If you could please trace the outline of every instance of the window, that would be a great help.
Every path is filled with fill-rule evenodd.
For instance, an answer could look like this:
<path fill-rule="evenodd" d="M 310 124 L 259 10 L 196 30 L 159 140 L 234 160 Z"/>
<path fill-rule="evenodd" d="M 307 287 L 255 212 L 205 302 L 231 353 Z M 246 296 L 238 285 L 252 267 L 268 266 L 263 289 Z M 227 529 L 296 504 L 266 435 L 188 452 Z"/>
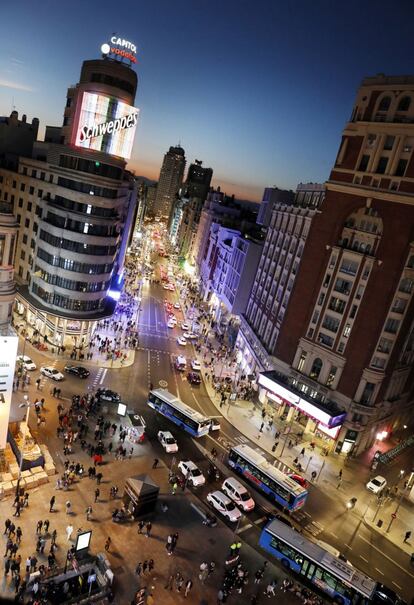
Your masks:
<path fill-rule="evenodd" d="M 21 220 L 21 215 L 19 214 L 17 214 L 16 217 L 18 223 L 20 224 Z"/>
<path fill-rule="evenodd" d="M 369 405 L 372 401 L 375 387 L 374 383 L 367 382 L 365 385 L 363 392 L 360 398 L 360 403 L 364 405 Z"/>
<path fill-rule="evenodd" d="M 17 184 L 16 180 L 13 180 L 12 186 L 15 190 L 17 186 Z"/>
<path fill-rule="evenodd" d="M 329 305 L 329 309 L 341 314 L 344 312 L 346 305 L 346 301 L 342 300 L 335 297 L 331 297 Z"/>
<path fill-rule="evenodd" d="M 34 188 L 35 187 L 31 186 L 29 188 L 29 193 L 31 196 L 34 192 Z"/>
<path fill-rule="evenodd" d="M 411 257 L 410 255 L 408 262 L 407 261 L 407 266 L 410 268 L 414 268 L 414 255 L 412 255 Z"/>
<path fill-rule="evenodd" d="M 413 290 L 414 282 L 412 279 L 408 278 L 403 278 L 400 283 L 399 287 L 399 291 L 404 293 L 411 294 L 412 290 Z"/>
<path fill-rule="evenodd" d="M 297 368 L 300 372 L 303 372 L 303 370 L 306 360 L 307 354 L 306 352 L 302 352 L 298 363 Z"/>
<path fill-rule="evenodd" d="M 320 294 L 317 305 L 322 305 L 324 301 L 325 295 L 323 292 L 322 294 Z M 414 257 L 413 258 L 414 260 Z"/>
<path fill-rule="evenodd" d="M 349 316 L 351 318 L 355 318 L 357 311 L 358 307 L 357 305 L 353 305 Z"/>
<path fill-rule="evenodd" d="M 20 191 L 24 192 L 25 190 L 25 184 L 23 183 L 21 183 L 20 187 Z"/>
<path fill-rule="evenodd" d="M 386 363 L 386 359 L 374 356 L 371 363 L 371 366 L 379 369 L 383 369 L 384 368 Z"/>
<path fill-rule="evenodd" d="M 27 211 L 30 212 L 32 211 L 32 202 L 28 202 L 27 207 Z"/>
<path fill-rule="evenodd" d="M 22 240 L 24 244 L 27 244 L 28 238 L 29 237 L 25 234 L 24 233 Z"/>
<path fill-rule="evenodd" d="M 313 362 L 309 376 L 313 379 L 317 380 L 321 371 L 323 364 L 322 360 L 319 358 L 315 358 Z"/>
<path fill-rule="evenodd" d="M 323 287 L 327 287 L 329 284 L 331 276 L 331 274 L 327 274 L 324 281 L 323 286 Z"/>
<path fill-rule="evenodd" d="M 392 150 L 395 141 L 395 137 L 390 135 L 386 137 L 384 145 L 384 150 Z"/>
<path fill-rule="evenodd" d="M 391 97 L 387 96 L 386 96 L 381 99 L 381 100 L 378 107 L 378 111 L 388 111 L 389 108 L 391 103 Z"/>
<path fill-rule="evenodd" d="M 28 228 L 29 228 L 30 224 L 30 219 L 26 218 L 25 221 L 25 227 Z"/>
<path fill-rule="evenodd" d="M 400 322 L 399 320 L 388 318 L 385 324 L 384 331 L 392 334 L 396 334 L 399 328 Z"/>
<path fill-rule="evenodd" d="M 340 320 L 332 317 L 333 316 L 327 315 L 326 314 L 323 321 L 322 326 L 330 331 L 335 333 L 339 330 Z"/>
<path fill-rule="evenodd" d="M 334 382 L 337 372 L 338 368 L 334 366 L 331 366 L 330 373 L 329 371 L 328 377 L 326 381 L 326 386 L 331 387 Z"/>
<path fill-rule="evenodd" d="M 388 157 L 384 156 L 381 156 L 379 160 L 377 166 L 376 172 L 379 174 L 385 174 L 388 162 Z"/>
<path fill-rule="evenodd" d="M 395 176 L 404 176 L 405 172 L 408 162 L 408 160 L 404 159 L 400 159 L 398 162 L 395 172 Z"/>
<path fill-rule="evenodd" d="M 45 180 L 45 172 L 41 172 L 40 174 L 40 178 L 41 180 Z"/>
<path fill-rule="evenodd" d="M 40 199 L 43 195 L 43 190 L 41 189 L 39 189 L 37 194 Z"/>
<path fill-rule="evenodd" d="M 391 351 L 393 343 L 391 340 L 385 338 L 381 338 L 377 347 L 377 351 L 384 353 L 388 353 Z"/>
<path fill-rule="evenodd" d="M 345 347 L 345 343 L 344 341 L 340 341 L 340 342 L 337 348 L 339 353 L 342 353 L 344 351 Z"/>
<path fill-rule="evenodd" d="M 23 175 L 27 175 L 27 167 L 24 166 L 22 169 L 22 173 Z"/>
<path fill-rule="evenodd" d="M 21 198 L 19 198 L 18 205 L 19 208 L 22 208 L 23 206 L 23 199 Z"/>
<path fill-rule="evenodd" d="M 350 334 L 351 328 L 351 326 L 348 322 L 345 326 L 343 334 L 343 337 L 348 338 Z"/>
<path fill-rule="evenodd" d="M 398 105 L 397 111 L 408 111 L 409 108 L 411 103 L 411 98 L 407 96 L 404 96 L 400 101 Z"/>
<path fill-rule="evenodd" d="M 364 287 L 362 286 L 358 286 L 357 291 L 355 297 L 357 299 L 361 299 L 363 295 L 364 291 Z"/>
<path fill-rule="evenodd" d="M 335 291 L 348 295 L 350 293 L 352 284 L 349 281 L 341 279 L 342 278 L 337 278 L 334 288 Z"/>
<path fill-rule="evenodd" d="M 406 299 L 396 298 L 394 301 L 392 308 L 392 312 L 403 314 L 405 310 L 407 302 Z"/>
<path fill-rule="evenodd" d="M 21 252 L 20 256 L 21 260 L 25 260 L 25 251 L 21 250 Z"/>
<path fill-rule="evenodd" d="M 343 259 L 342 263 L 340 267 L 340 271 L 351 275 L 356 275 L 357 271 L 358 271 L 359 263 L 355 261 L 348 259 Z"/>
<path fill-rule="evenodd" d="M 368 162 L 369 164 L 370 156 L 368 155 L 363 155 L 360 162 L 358 170 L 364 172 L 367 170 Z"/>
<path fill-rule="evenodd" d="M 31 174 L 32 177 L 36 178 L 37 174 L 36 170 L 34 169 L 32 169 Z"/>
<path fill-rule="evenodd" d="M 315 311 L 312 318 L 312 322 L 310 323 L 317 323 L 317 322 L 319 318 L 319 311 Z"/>

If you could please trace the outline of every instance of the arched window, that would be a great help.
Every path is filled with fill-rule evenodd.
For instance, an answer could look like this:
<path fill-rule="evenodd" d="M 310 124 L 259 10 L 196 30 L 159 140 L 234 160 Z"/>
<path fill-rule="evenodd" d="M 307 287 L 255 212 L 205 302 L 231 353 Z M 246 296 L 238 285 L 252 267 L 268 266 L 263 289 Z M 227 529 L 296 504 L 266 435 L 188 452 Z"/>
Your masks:
<path fill-rule="evenodd" d="M 391 102 L 391 97 L 387 96 L 386 96 L 382 98 L 379 104 L 378 110 L 381 111 L 386 111 L 389 109 Z"/>
<path fill-rule="evenodd" d="M 313 362 L 311 370 L 309 376 L 313 379 L 317 380 L 321 371 L 323 364 L 322 360 L 319 358 L 315 358 Z"/>
<path fill-rule="evenodd" d="M 404 96 L 399 102 L 398 107 L 398 111 L 408 111 L 409 108 L 411 103 L 411 98 L 407 96 Z"/>

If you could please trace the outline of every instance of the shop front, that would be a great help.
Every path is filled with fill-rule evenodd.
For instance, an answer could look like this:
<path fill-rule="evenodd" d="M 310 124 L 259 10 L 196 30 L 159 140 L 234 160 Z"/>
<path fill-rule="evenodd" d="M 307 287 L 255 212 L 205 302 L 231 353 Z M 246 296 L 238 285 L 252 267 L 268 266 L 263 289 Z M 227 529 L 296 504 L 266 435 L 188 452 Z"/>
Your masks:
<path fill-rule="evenodd" d="M 333 402 L 317 402 L 305 397 L 295 389 L 283 383 L 281 375 L 276 371 L 261 372 L 258 379 L 259 389 L 259 399 L 268 415 L 272 416 L 287 423 L 292 428 L 294 422 L 303 427 L 300 432 L 312 435 L 312 439 L 317 439 L 329 449 L 333 449 L 346 417 L 346 412 L 339 410 Z"/>

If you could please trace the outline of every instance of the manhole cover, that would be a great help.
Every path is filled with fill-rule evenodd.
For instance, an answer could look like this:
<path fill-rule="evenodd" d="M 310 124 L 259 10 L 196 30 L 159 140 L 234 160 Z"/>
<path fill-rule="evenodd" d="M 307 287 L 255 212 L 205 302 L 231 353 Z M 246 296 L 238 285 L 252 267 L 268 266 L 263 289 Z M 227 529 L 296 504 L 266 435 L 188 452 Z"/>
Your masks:
<path fill-rule="evenodd" d="M 162 388 L 166 388 L 168 385 L 168 383 L 164 380 L 160 380 L 159 382 L 159 386 Z"/>

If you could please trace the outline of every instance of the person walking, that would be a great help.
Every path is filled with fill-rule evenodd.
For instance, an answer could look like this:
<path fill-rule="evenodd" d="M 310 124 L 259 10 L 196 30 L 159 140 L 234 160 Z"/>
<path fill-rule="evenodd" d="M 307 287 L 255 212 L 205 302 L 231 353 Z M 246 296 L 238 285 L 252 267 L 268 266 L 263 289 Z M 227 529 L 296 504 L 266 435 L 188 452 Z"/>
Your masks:
<path fill-rule="evenodd" d="M 107 551 L 108 553 L 111 543 L 111 538 L 108 536 L 107 538 L 104 546 L 106 552 Z"/>
<path fill-rule="evenodd" d="M 21 527 L 19 525 L 16 530 L 16 541 L 19 545 L 21 543 L 22 533 Z"/>
<path fill-rule="evenodd" d="M 343 471 L 344 470 L 340 469 L 338 475 L 338 479 L 340 479 L 341 481 L 342 477 Z"/>
<path fill-rule="evenodd" d="M 54 495 L 53 495 L 50 500 L 50 505 L 49 512 L 54 512 L 54 507 L 55 501 L 56 499 Z"/>
<path fill-rule="evenodd" d="M 88 506 L 85 512 L 86 512 L 86 520 L 89 521 L 92 513 L 93 511 L 91 506 Z"/>
<path fill-rule="evenodd" d="M 142 572 L 142 562 L 139 562 L 136 567 L 135 572 L 138 576 L 139 578 Z"/>
<path fill-rule="evenodd" d="M 150 537 L 152 529 L 152 524 L 149 520 L 146 524 L 146 532 L 145 536 L 148 538 Z"/>
<path fill-rule="evenodd" d="M 65 504 L 66 511 L 66 515 L 67 515 L 71 514 L 71 510 L 72 506 L 70 501 L 68 499 Z"/>
<path fill-rule="evenodd" d="M 167 581 L 165 586 L 164 587 L 167 591 L 168 589 L 172 591 L 174 583 L 174 574 L 170 574 Z"/>
<path fill-rule="evenodd" d="M 68 525 L 66 528 L 67 540 L 70 541 L 73 530 L 73 526 L 72 525 Z"/>
<path fill-rule="evenodd" d="M 403 543 L 409 542 L 408 541 L 410 538 L 412 533 L 411 531 L 407 531 L 405 534 L 405 537 Z"/>
<path fill-rule="evenodd" d="M 100 495 L 100 491 L 99 488 L 96 488 L 95 491 L 95 498 L 94 502 L 96 503 L 97 502 Z"/>
<path fill-rule="evenodd" d="M 42 530 L 43 522 L 44 521 L 40 520 L 37 522 L 36 533 L 36 534 L 40 534 Z"/>
<path fill-rule="evenodd" d="M 152 468 L 155 469 L 157 468 L 159 461 L 156 457 L 153 462 Z"/>
<path fill-rule="evenodd" d="M 140 534 L 142 534 L 144 526 L 145 526 L 145 522 L 142 520 L 141 519 L 138 523 L 137 529 L 137 533 Z"/>
<path fill-rule="evenodd" d="M 191 579 L 188 579 L 186 583 L 185 582 L 185 587 L 184 598 L 188 598 L 187 597 L 191 590 L 193 585 L 193 583 Z"/>
<path fill-rule="evenodd" d="M 50 522 L 48 519 L 43 522 L 43 529 L 46 534 L 48 533 L 49 529 Z"/>
<path fill-rule="evenodd" d="M 4 535 L 8 534 L 11 523 L 11 520 L 8 518 L 7 518 L 4 523 L 5 527 Z"/>

